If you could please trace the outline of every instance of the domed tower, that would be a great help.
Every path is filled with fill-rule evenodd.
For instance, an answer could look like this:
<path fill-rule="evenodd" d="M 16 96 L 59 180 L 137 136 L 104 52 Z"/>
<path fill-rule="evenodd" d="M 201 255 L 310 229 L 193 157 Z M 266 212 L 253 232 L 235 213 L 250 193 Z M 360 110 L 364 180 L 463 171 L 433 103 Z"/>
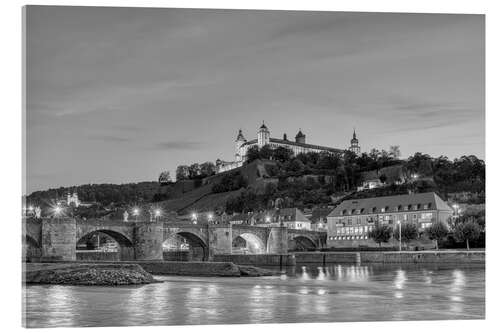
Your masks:
<path fill-rule="evenodd" d="M 360 148 L 358 138 L 357 140 L 355 129 L 353 132 L 353 136 L 350 142 L 351 142 L 351 144 L 349 150 L 357 155 L 361 154 L 360 153 Z"/>
<path fill-rule="evenodd" d="M 247 142 L 247 141 L 244 136 L 241 129 L 240 128 L 237 137 L 235 141 L 235 161 L 238 162 L 242 161 L 244 156 L 242 145 Z"/>
<path fill-rule="evenodd" d="M 270 143 L 270 133 L 264 122 L 264 120 L 257 134 L 258 147 L 260 148 Z"/>
<path fill-rule="evenodd" d="M 300 128 L 299 131 L 295 137 L 295 142 L 297 143 L 301 143 L 305 144 L 306 142 L 306 138 L 305 134 L 302 133 Z"/>

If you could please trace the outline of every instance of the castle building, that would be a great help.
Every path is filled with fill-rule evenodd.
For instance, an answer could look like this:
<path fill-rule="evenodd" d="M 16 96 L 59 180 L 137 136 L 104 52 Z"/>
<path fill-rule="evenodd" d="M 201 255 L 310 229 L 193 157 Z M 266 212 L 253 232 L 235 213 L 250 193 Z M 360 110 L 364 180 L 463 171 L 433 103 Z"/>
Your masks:
<path fill-rule="evenodd" d="M 288 140 L 286 133 L 284 134 L 282 139 L 274 138 L 271 137 L 269 130 L 264 121 L 258 130 L 256 139 L 246 140 L 241 129 L 238 132 L 235 142 L 235 157 L 234 161 L 228 162 L 220 160 L 216 161 L 217 173 L 227 171 L 242 166 L 246 160 L 246 156 L 249 149 L 255 146 L 261 148 L 266 145 L 272 148 L 283 147 L 288 148 L 293 151 L 294 155 L 301 153 L 315 152 L 318 153 L 322 152 L 335 153 L 343 153 L 345 149 L 341 149 L 316 145 L 306 143 L 306 136 L 299 128 L 299 132 L 295 135 L 295 141 Z M 359 143 L 354 132 L 351 142 L 350 150 L 355 149 L 354 153 L 359 154 L 360 150 Z"/>

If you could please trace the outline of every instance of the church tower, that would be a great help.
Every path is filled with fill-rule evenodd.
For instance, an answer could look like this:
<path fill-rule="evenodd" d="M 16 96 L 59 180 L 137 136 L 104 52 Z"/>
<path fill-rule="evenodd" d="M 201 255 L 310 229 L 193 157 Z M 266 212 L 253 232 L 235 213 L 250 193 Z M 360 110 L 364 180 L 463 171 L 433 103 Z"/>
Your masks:
<path fill-rule="evenodd" d="M 306 142 L 306 138 L 305 134 L 302 133 L 301 129 L 299 129 L 299 131 L 295 137 L 295 141 L 296 143 L 300 143 L 305 144 Z"/>
<path fill-rule="evenodd" d="M 358 138 L 357 140 L 355 129 L 353 132 L 353 136 L 350 142 L 351 142 L 351 144 L 349 150 L 357 155 L 361 154 L 360 153 L 360 148 Z"/>
<path fill-rule="evenodd" d="M 257 134 L 258 147 L 261 148 L 266 145 L 269 144 L 270 140 L 270 133 L 268 129 L 264 123 L 264 120 Z"/>
<path fill-rule="evenodd" d="M 244 156 L 243 149 L 241 148 L 243 144 L 247 141 L 243 135 L 241 128 L 238 133 L 237 137 L 235 141 L 235 160 L 236 162 L 240 162 L 242 161 Z"/>

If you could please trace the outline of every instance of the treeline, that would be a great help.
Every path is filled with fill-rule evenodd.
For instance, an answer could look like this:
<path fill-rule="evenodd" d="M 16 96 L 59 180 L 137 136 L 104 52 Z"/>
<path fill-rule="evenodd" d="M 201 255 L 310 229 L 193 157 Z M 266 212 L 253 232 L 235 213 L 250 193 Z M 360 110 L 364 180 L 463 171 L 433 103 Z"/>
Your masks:
<path fill-rule="evenodd" d="M 160 186 L 158 182 L 138 182 L 140 183 L 118 184 L 91 184 L 69 187 L 62 187 L 40 191 L 36 191 L 27 196 L 26 199 L 29 204 L 41 206 L 42 207 L 52 205 L 58 200 L 65 200 L 68 192 L 71 194 L 76 191 L 80 201 L 91 203 L 97 203 L 104 206 L 114 205 L 119 206 L 144 203 L 148 203 L 152 201 L 155 195 L 161 194 L 164 189 Z"/>
<path fill-rule="evenodd" d="M 176 169 L 176 180 L 200 179 L 216 174 L 216 167 L 214 163 L 210 162 L 205 162 L 200 164 L 198 163 L 194 163 L 190 165 L 179 165 Z"/>

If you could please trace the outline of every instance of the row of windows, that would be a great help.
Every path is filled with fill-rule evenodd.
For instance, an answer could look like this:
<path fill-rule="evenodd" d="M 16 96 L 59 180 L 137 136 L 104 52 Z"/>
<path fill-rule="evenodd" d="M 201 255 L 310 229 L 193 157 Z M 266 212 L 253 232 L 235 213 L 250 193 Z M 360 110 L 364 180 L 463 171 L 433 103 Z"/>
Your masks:
<path fill-rule="evenodd" d="M 367 240 L 368 238 L 368 236 L 330 236 L 329 239 L 332 240 Z"/>
<path fill-rule="evenodd" d="M 349 226 L 355 224 L 359 225 L 363 223 L 374 224 L 377 220 L 380 222 L 386 221 L 387 222 L 392 221 L 396 221 L 398 220 L 403 222 L 408 220 L 411 218 L 414 222 L 419 218 L 423 220 L 431 220 L 433 216 L 433 213 L 422 213 L 418 214 L 411 214 L 377 215 L 362 217 L 338 218 L 336 222 L 336 226 L 345 226 L 345 225 Z"/>
<path fill-rule="evenodd" d="M 426 209 L 431 209 L 432 205 L 432 203 L 426 203 L 428 204 L 404 205 L 406 206 L 400 205 L 394 207 L 393 211 L 397 212 L 402 211 L 406 211 Z M 363 208 L 359 209 L 345 209 L 340 212 L 341 215 L 349 215 L 362 214 L 373 213 L 377 212 L 378 207 L 372 207 L 371 209 L 367 209 Z M 385 206 L 380 208 L 380 212 L 382 213 L 391 211 L 389 206 Z"/>
<path fill-rule="evenodd" d="M 360 234 L 371 232 L 369 231 L 373 230 L 374 226 L 365 226 L 363 227 L 343 227 L 336 230 L 336 234 L 339 235 L 362 235 Z"/>

